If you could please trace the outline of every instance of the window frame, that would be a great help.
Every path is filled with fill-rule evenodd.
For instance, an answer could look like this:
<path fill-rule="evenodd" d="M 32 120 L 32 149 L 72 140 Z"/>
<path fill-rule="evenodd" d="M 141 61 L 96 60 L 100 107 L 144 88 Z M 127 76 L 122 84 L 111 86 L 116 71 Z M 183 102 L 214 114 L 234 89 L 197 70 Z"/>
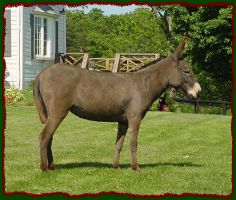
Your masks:
<path fill-rule="evenodd" d="M 51 17 L 50 17 L 43 15 L 38 14 L 34 14 L 33 21 L 34 19 L 34 25 L 33 29 L 34 33 L 33 44 L 34 42 L 34 47 L 33 52 L 34 50 L 34 56 L 36 60 L 48 60 L 53 59 L 53 42 L 52 44 L 53 38 L 53 32 L 55 32 L 56 31 L 52 29 L 54 28 L 49 26 L 56 21 Z M 37 32 L 36 26 L 38 25 L 39 28 L 38 35 L 36 35 L 36 30 Z M 47 37 L 46 44 L 47 45 L 45 45 L 45 35 L 48 36 Z M 37 25 L 36 21 L 38 19 L 40 19 L 40 25 L 39 22 Z M 46 34 L 45 33 L 45 19 L 46 21 L 46 32 L 47 30 Z M 37 46 L 40 49 L 38 50 L 37 51 Z M 38 40 L 38 43 L 35 41 Z M 45 50 L 45 46 L 46 46 L 46 48 Z"/>

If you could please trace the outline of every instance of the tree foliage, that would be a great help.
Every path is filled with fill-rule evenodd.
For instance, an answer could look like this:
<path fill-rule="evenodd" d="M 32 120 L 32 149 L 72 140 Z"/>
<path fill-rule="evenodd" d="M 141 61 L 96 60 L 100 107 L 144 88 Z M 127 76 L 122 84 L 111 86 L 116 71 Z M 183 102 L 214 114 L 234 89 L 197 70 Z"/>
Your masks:
<path fill-rule="evenodd" d="M 91 57 L 113 57 L 115 53 L 119 52 L 124 53 L 132 53 L 136 52 L 149 53 L 159 53 L 162 55 L 166 55 L 171 50 L 161 27 L 161 22 L 155 18 L 150 9 L 140 8 L 132 12 L 126 14 L 105 16 L 100 9 L 92 9 L 89 13 L 85 13 L 82 11 L 67 11 L 67 51 L 76 52 L 88 52 Z"/>
<path fill-rule="evenodd" d="M 188 7 L 177 5 L 172 5 L 168 6 L 155 7 L 153 8 L 156 13 L 161 11 L 162 15 L 159 18 L 164 18 L 171 17 L 171 23 L 165 26 L 172 26 L 169 30 L 169 34 L 171 38 L 178 38 L 179 35 L 186 35 L 189 39 L 189 45 L 186 54 L 189 58 L 194 66 L 194 70 L 197 74 L 203 88 L 203 97 L 206 98 L 225 99 L 229 100 L 232 86 L 231 75 L 232 44 L 232 8 L 230 7 L 215 6 L 199 7 Z"/>

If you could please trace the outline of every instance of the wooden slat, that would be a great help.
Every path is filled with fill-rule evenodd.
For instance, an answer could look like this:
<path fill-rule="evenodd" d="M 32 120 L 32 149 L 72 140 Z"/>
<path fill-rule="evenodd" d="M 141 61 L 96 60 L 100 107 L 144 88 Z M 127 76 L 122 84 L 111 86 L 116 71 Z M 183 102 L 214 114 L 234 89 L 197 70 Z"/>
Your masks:
<path fill-rule="evenodd" d="M 113 67 L 112 72 L 118 72 L 119 68 L 120 54 L 118 53 L 116 53 L 115 60 Z"/>
<path fill-rule="evenodd" d="M 114 58 L 91 58 L 89 59 L 90 67 L 91 68 L 94 70 L 103 71 L 107 72 L 108 71 L 112 71 L 112 67 L 114 62 Z"/>
<path fill-rule="evenodd" d="M 66 57 L 65 59 L 65 63 L 67 63 L 71 65 L 73 65 L 73 63 L 71 63 Z"/>
<path fill-rule="evenodd" d="M 89 56 L 87 52 L 86 54 L 84 54 L 82 63 L 81 68 L 88 68 L 88 66 Z"/>
<path fill-rule="evenodd" d="M 136 55 L 139 56 L 137 55 L 143 56 L 147 55 L 148 56 L 155 55 L 155 53 L 119 53 L 122 55 L 128 55 L 129 56 Z"/>
<path fill-rule="evenodd" d="M 160 58 L 160 54 L 155 54 L 155 59 L 156 59 Z"/>
<path fill-rule="evenodd" d="M 68 55 L 83 55 L 87 53 L 85 53 L 65 53 Z"/>

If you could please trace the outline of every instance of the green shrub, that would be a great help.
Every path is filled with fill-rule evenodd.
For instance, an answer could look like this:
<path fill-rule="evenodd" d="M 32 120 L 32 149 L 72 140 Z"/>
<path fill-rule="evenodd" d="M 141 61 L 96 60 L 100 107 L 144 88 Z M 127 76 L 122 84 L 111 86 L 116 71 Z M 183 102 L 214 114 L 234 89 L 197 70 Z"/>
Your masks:
<path fill-rule="evenodd" d="M 152 105 L 149 110 L 152 111 L 157 111 L 158 110 L 159 100 L 156 100 Z"/>
<path fill-rule="evenodd" d="M 23 89 L 22 92 L 24 96 L 24 99 L 17 104 L 19 105 L 30 106 L 34 105 L 33 96 L 33 90 L 30 88 L 26 89 Z"/>
<path fill-rule="evenodd" d="M 34 105 L 33 98 L 33 92 L 31 88 L 21 90 L 12 88 L 5 88 L 5 99 L 7 104 L 10 104 L 18 106 L 30 106 Z"/>
<path fill-rule="evenodd" d="M 180 112 L 185 113 L 194 113 L 194 105 L 189 103 L 179 103 L 178 101 L 177 105 L 179 109 Z"/>
<path fill-rule="evenodd" d="M 12 88 L 10 87 L 11 88 L 6 88 L 5 91 L 5 98 L 7 103 L 16 103 L 24 99 L 24 96 L 21 90 Z"/>
<path fill-rule="evenodd" d="M 170 94 L 170 91 L 166 91 L 165 94 L 164 93 L 162 97 L 166 98 L 165 99 L 165 103 L 166 103 L 168 107 L 168 111 L 172 112 L 176 112 L 178 107 L 178 105 L 173 99 Z M 157 111 L 158 109 L 158 107 L 160 102 L 160 98 L 158 98 L 152 105 L 149 110 L 152 111 Z"/>
<path fill-rule="evenodd" d="M 168 106 L 168 110 L 171 112 L 176 112 L 178 108 L 178 105 L 171 96 L 170 93 L 170 91 L 166 91 L 165 96 L 166 94 L 165 99 L 166 99 L 166 103 Z"/>

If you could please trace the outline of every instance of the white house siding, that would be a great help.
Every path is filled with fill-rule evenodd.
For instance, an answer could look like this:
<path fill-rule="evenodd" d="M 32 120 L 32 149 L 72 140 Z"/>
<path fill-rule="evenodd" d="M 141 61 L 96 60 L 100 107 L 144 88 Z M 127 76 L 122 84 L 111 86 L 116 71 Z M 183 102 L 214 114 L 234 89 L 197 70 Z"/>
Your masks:
<path fill-rule="evenodd" d="M 53 54 L 53 59 L 49 60 L 41 60 L 31 59 L 31 36 L 30 19 L 30 15 L 33 11 L 35 7 L 24 7 L 23 16 L 24 16 L 24 20 L 23 31 L 24 29 L 23 36 L 23 67 L 23 82 L 22 87 L 24 88 L 29 86 L 35 78 L 38 73 L 44 68 L 54 63 L 54 56 Z M 58 38 L 59 42 L 58 47 L 58 51 L 63 53 L 67 50 L 65 50 L 66 36 L 66 30 L 64 30 L 65 24 L 65 14 L 64 16 L 60 15 L 58 19 L 58 34 L 59 32 Z M 50 6 L 56 11 L 58 11 L 62 10 L 63 6 Z M 53 49 L 55 49 L 55 36 L 53 36 Z M 55 25 L 53 22 L 53 28 L 55 32 Z"/>
<path fill-rule="evenodd" d="M 20 61 L 19 52 L 19 47 L 20 39 L 19 41 L 20 31 L 20 17 L 19 13 L 20 8 L 18 7 L 12 7 L 7 9 L 11 10 L 11 56 L 9 57 L 5 57 L 6 67 L 6 75 L 8 75 L 6 78 L 7 85 L 9 85 L 9 84 L 13 87 L 19 88 L 20 84 L 20 78 L 19 59 Z"/>

